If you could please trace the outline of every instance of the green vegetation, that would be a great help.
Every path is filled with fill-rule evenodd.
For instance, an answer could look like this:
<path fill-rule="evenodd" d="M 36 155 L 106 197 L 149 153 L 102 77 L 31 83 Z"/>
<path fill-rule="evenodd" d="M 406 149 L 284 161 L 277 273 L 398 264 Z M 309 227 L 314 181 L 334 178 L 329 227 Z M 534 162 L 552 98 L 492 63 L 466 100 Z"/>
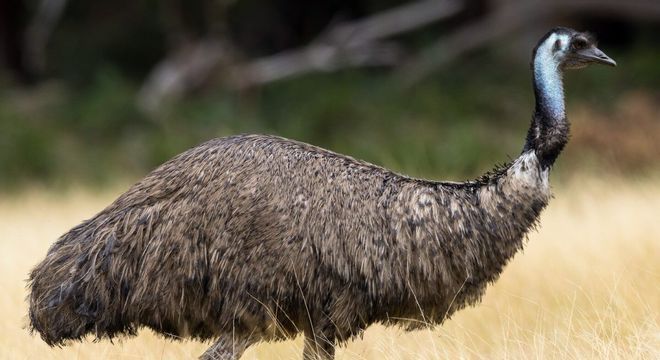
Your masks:
<path fill-rule="evenodd" d="M 208 91 L 168 106 L 156 117 L 139 112 L 134 97 L 140 83 L 112 67 L 105 67 L 83 85 L 64 83 L 47 83 L 32 91 L 8 90 L 0 99 L 0 184 L 1 188 L 21 186 L 27 183 L 65 184 L 71 181 L 98 184 L 137 178 L 175 154 L 210 138 L 240 133 L 271 133 L 311 143 L 417 176 L 461 179 L 475 175 L 517 154 L 521 147 L 533 105 L 530 77 L 526 64 L 513 62 L 491 52 L 481 52 L 437 74 L 414 88 L 404 90 L 394 82 L 390 73 L 383 70 L 365 70 L 313 75 L 279 82 L 260 89 L 239 94 L 220 91 Z M 621 64 L 615 72 L 596 67 L 570 76 L 567 80 L 569 109 L 584 106 L 606 113 L 614 107 L 620 94 L 632 91 L 654 92 L 660 87 L 659 49 L 644 47 L 623 54 L 612 51 L 612 56 Z M 594 160 L 592 154 L 561 159 L 568 164 Z"/>

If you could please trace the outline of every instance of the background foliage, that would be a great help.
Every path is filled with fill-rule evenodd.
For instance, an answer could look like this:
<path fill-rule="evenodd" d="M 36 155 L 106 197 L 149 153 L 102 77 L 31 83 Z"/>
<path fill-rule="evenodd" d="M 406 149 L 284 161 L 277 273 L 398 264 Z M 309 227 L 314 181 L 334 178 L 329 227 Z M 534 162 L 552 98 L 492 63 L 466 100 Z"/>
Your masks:
<path fill-rule="evenodd" d="M 519 153 L 533 106 L 528 59 L 534 42 L 548 27 L 530 26 L 468 53 L 410 87 L 400 83 L 389 67 L 346 69 L 325 73 L 313 73 L 243 90 L 230 89 L 213 80 L 179 98 L 164 103 L 156 114 L 142 110 L 136 100 L 139 89 L 156 64 L 177 48 L 203 37 L 218 36 L 231 41 L 245 58 L 264 56 L 306 45 L 334 23 L 362 18 L 406 2 L 400 1 L 339 0 L 318 2 L 241 0 L 237 1 L 68 1 L 45 49 L 45 67 L 38 72 L 26 65 L 12 65 L 9 46 L 4 46 L 5 67 L 0 76 L 0 185 L 9 190 L 32 183 L 66 184 L 71 181 L 97 184 L 136 179 L 175 154 L 210 138 L 239 133 L 272 133 L 322 146 L 417 176 L 461 179 L 473 176 Z M 574 138 L 559 168 L 584 168 L 636 174 L 654 171 L 660 152 L 655 140 L 659 135 L 660 49 L 657 39 L 658 21 L 635 22 L 613 16 L 595 18 L 583 13 L 553 18 L 547 22 L 594 30 L 601 40 L 601 47 L 620 63 L 617 69 L 594 68 L 567 76 L 569 115 L 574 123 Z M 489 9 L 489 2 L 470 2 L 458 15 L 397 37 L 409 56 L 466 23 L 478 18 Z M 20 21 L 13 30 L 23 37 L 39 2 L 24 1 L 14 11 Z"/>

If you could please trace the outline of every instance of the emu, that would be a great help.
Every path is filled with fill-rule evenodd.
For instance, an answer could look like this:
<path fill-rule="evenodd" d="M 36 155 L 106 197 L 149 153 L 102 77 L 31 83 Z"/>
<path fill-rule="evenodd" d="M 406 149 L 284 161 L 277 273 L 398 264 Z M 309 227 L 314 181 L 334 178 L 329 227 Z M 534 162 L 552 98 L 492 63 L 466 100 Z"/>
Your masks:
<path fill-rule="evenodd" d="M 239 358 L 245 349 L 256 342 L 286 339 L 304 333 L 304 358 L 333 358 L 335 346 L 357 335 L 374 323 L 399 325 L 409 329 L 440 324 L 459 309 L 479 302 L 488 284 L 496 280 L 514 254 L 523 247 L 527 232 L 536 225 L 551 195 L 548 180 L 549 171 L 568 140 L 569 124 L 565 115 L 562 71 L 598 63 L 615 66 L 615 62 L 596 47 L 593 36 L 567 28 L 556 28 L 545 34 L 533 51 L 533 81 L 536 104 L 522 153 L 515 159 L 471 182 L 438 182 L 412 178 L 314 146 L 274 136 L 244 135 L 211 140 L 179 155 L 154 170 L 98 214 L 62 235 L 29 275 L 29 325 L 49 346 L 62 345 L 92 333 L 97 339 L 136 334 L 140 327 L 148 327 L 164 335 L 216 341 L 201 357 L 205 359 Z"/>

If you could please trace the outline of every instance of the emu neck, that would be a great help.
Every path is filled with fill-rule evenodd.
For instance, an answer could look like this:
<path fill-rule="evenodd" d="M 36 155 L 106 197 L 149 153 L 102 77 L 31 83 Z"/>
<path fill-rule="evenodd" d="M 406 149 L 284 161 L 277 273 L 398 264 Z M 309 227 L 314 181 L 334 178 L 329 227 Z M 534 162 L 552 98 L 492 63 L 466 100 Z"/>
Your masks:
<path fill-rule="evenodd" d="M 562 121 L 565 117 L 565 106 L 563 82 L 562 75 L 554 59 L 547 55 L 542 53 L 538 53 L 534 60 L 534 74 L 533 76 L 536 101 L 536 112 L 548 120 L 555 121 Z"/>
<path fill-rule="evenodd" d="M 541 49 L 536 54 L 533 65 L 533 83 L 536 102 L 532 123 L 527 136 L 524 152 L 531 150 L 535 151 L 543 168 L 548 168 L 552 166 L 559 154 L 563 149 L 568 139 L 569 125 L 566 119 L 564 93 L 562 74 L 558 64 L 551 54 Z"/>

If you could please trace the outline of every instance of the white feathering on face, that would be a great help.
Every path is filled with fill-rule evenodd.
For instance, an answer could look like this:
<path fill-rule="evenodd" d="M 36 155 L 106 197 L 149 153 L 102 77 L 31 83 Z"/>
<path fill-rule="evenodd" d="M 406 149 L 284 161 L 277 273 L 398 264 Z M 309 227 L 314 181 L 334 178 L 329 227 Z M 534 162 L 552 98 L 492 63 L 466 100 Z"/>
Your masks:
<path fill-rule="evenodd" d="M 556 34 L 552 34 L 538 47 L 534 61 L 534 75 L 542 97 L 548 109 L 553 117 L 557 119 L 564 117 L 565 113 L 563 86 L 561 71 L 559 68 L 561 55 L 563 54 L 568 46 L 570 39 L 567 35 Z M 557 52 L 553 51 L 554 44 L 558 40 L 561 42 L 560 48 Z"/>

